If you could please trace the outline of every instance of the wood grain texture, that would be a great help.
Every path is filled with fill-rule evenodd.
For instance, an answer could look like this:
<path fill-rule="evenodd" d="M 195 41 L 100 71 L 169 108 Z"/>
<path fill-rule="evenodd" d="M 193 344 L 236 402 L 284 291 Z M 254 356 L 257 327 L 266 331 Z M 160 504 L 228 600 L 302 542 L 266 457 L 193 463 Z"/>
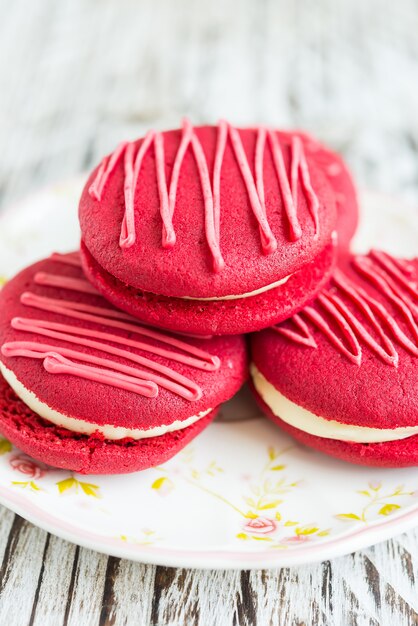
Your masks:
<path fill-rule="evenodd" d="M 241 125 L 257 121 L 308 128 L 346 154 L 360 184 L 385 192 L 395 192 L 416 203 L 418 195 L 418 90 L 416 86 L 418 49 L 418 7 L 414 0 L 353 0 L 349 2 L 334 0 L 215 0 L 205 4 L 190 0 L 90 0 L 54 1 L 0 0 L 0 202 L 3 207 L 39 186 L 85 171 L 123 138 L 138 136 L 147 126 L 168 127 L 177 125 L 185 113 L 196 123 L 226 117 Z M 105 556 L 71 545 L 38 529 L 0 507 L 0 623 L 13 626 L 178 625 L 197 626 L 268 625 L 369 626 L 418 624 L 418 530 L 347 557 L 304 567 L 252 572 L 193 571 L 147 566 Z"/>

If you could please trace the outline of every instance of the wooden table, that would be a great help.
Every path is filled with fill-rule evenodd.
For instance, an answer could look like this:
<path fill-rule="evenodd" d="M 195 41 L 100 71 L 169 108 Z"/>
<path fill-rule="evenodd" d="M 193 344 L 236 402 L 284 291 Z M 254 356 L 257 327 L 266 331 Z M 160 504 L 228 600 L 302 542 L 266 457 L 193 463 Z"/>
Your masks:
<path fill-rule="evenodd" d="M 336 0 L 256 1 L 130 0 L 0 1 L 0 190 L 2 207 L 39 186 L 85 171 L 122 139 L 137 136 L 148 126 L 176 126 L 185 113 L 196 123 L 226 117 L 238 124 L 254 121 L 309 128 L 345 154 L 361 184 L 417 202 L 418 93 L 417 78 L 418 36 L 418 8 L 415 2 L 379 0 L 340 2 Z M 357 625 L 418 624 L 418 531 L 410 532 L 391 541 L 333 561 L 310 566 L 272 571 L 236 572 L 179 570 L 142 565 L 107 557 L 73 545 L 41 531 L 4 508 L 0 508 L 0 624 L 19 626 L 34 624 L 41 626 L 114 624 L 227 626 L 280 624 Z"/>

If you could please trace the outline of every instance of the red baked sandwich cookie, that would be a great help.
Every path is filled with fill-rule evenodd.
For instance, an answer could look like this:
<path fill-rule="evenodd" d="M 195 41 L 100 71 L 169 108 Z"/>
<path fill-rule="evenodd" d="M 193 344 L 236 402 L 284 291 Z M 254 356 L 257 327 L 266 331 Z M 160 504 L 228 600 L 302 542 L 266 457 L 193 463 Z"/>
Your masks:
<path fill-rule="evenodd" d="M 168 460 L 211 422 L 219 404 L 232 397 L 245 380 L 247 372 L 246 344 L 243 337 L 196 338 L 176 335 L 144 326 L 129 315 L 116 309 L 104 299 L 84 277 L 77 252 L 69 255 L 55 255 L 24 270 L 7 284 L 0 294 L 0 431 L 27 454 L 50 465 L 83 473 L 125 473 L 149 468 Z"/>
<path fill-rule="evenodd" d="M 407 261 L 395 258 L 383 252 L 373 251 L 368 256 L 354 256 L 336 270 L 330 284 L 313 303 L 291 319 L 275 327 L 252 335 L 252 383 L 258 400 L 268 416 L 302 443 L 344 460 L 360 464 L 393 467 L 418 466 L 418 260 Z"/>
<path fill-rule="evenodd" d="M 142 140 L 123 144 L 92 173 L 82 194 L 79 210 L 82 238 L 81 252 L 84 269 L 90 281 L 112 303 L 148 323 L 177 331 L 201 334 L 237 334 L 264 328 L 293 314 L 316 295 L 329 278 L 336 254 L 334 233 L 336 224 L 335 192 L 297 135 L 263 128 L 237 129 L 223 121 L 219 125 L 194 128 L 186 121 L 181 129 L 162 133 L 151 131 Z"/>
<path fill-rule="evenodd" d="M 337 208 L 337 221 L 336 228 L 338 235 L 338 246 L 340 250 L 344 252 L 349 248 L 350 242 L 357 228 L 359 220 L 359 208 L 356 188 L 351 174 L 345 162 L 341 156 L 327 147 L 308 134 L 300 131 L 294 131 L 302 139 L 306 151 L 323 171 L 335 193 L 335 197 Z"/>

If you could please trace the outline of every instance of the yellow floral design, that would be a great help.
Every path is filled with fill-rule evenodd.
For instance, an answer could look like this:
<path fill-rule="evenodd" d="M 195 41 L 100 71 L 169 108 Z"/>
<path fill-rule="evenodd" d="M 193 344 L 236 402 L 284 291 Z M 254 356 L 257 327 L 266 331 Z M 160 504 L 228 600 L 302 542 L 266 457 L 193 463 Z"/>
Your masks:
<path fill-rule="evenodd" d="M 124 542 L 131 544 L 140 545 L 140 546 L 153 545 L 162 539 L 157 535 L 156 531 L 149 529 L 142 529 L 140 532 L 143 534 L 141 540 L 136 537 L 129 535 L 119 535 L 117 538 Z"/>
<path fill-rule="evenodd" d="M 235 511 L 243 520 L 240 531 L 236 535 L 237 540 L 255 542 L 268 542 L 270 548 L 287 548 L 291 543 L 308 541 L 315 537 L 325 537 L 330 533 L 330 529 L 323 529 L 315 524 L 308 524 L 293 520 L 283 519 L 278 509 L 284 500 L 283 496 L 298 486 L 301 481 L 289 481 L 283 473 L 287 468 L 281 457 L 294 446 L 290 446 L 282 450 L 278 450 L 272 447 L 268 447 L 266 462 L 257 477 L 249 482 L 249 493 L 241 495 L 242 505 L 238 502 L 230 500 L 207 484 L 207 479 L 217 477 L 225 471 L 213 460 L 203 467 L 197 467 L 194 462 L 194 450 L 190 447 L 185 449 L 179 456 L 182 463 L 182 469 L 172 472 L 164 467 L 154 468 L 164 475 L 152 481 L 151 488 L 161 495 L 167 495 L 175 489 L 174 476 L 213 497 Z"/>
<path fill-rule="evenodd" d="M 29 489 L 30 491 L 37 492 L 42 491 L 42 489 L 33 481 L 12 481 L 12 485 L 14 485 L 20 487 L 24 489 Z"/>
<path fill-rule="evenodd" d="M 3 276 L 0 275 L 0 290 L 7 282 L 7 278 Z"/>
<path fill-rule="evenodd" d="M 68 478 L 63 480 L 56 483 L 60 495 L 70 490 L 77 493 L 81 492 L 88 496 L 91 496 L 97 498 L 101 497 L 99 490 L 100 486 L 89 483 L 80 481 L 73 476 Z"/>
<path fill-rule="evenodd" d="M 283 503 L 283 499 L 277 498 L 278 495 L 286 494 L 298 485 L 300 481 L 292 482 L 287 482 L 284 476 L 277 479 L 277 472 L 281 472 L 286 469 L 286 465 L 279 462 L 279 458 L 291 448 L 278 451 L 272 447 L 268 447 L 268 460 L 266 464 L 263 468 L 256 482 L 250 485 L 251 495 L 243 496 L 245 503 L 250 507 L 246 514 L 246 517 L 255 519 L 265 512 L 275 510 Z M 277 512 L 275 518 L 279 520 L 280 516 Z"/>
<path fill-rule="evenodd" d="M 152 483 L 151 488 L 160 493 L 160 495 L 166 495 L 174 489 L 174 484 L 169 477 L 164 476 L 157 479 Z"/>
<path fill-rule="evenodd" d="M 0 455 L 3 455 L 11 451 L 12 451 L 12 446 L 11 442 L 6 439 L 2 438 L 4 439 L 0 439 Z"/>
<path fill-rule="evenodd" d="M 407 496 L 414 496 L 414 491 L 404 491 L 404 485 L 397 486 L 394 490 L 387 493 L 382 493 L 382 483 L 377 483 L 369 482 L 367 489 L 358 491 L 359 494 L 367 498 L 367 502 L 358 513 L 349 512 L 336 515 L 336 518 L 343 521 L 356 521 L 366 523 L 377 516 L 387 516 L 402 508 L 402 505 L 392 501 Z"/>

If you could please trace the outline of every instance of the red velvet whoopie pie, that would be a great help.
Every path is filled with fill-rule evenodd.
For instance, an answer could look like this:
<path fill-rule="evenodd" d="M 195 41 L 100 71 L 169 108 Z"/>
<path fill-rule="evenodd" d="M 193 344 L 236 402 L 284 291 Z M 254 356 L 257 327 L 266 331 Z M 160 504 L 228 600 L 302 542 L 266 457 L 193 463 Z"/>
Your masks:
<path fill-rule="evenodd" d="M 247 377 L 247 359 L 245 339 L 239 336 L 200 338 L 175 334 L 141 325 L 139 321 L 109 304 L 84 277 L 78 252 L 65 255 L 54 255 L 27 268 L 6 284 L 0 293 L 0 432 L 27 454 L 50 465 L 83 473 L 98 474 L 126 473 L 149 468 L 169 459 L 207 426 L 216 415 L 218 405 L 233 396 Z"/>
<path fill-rule="evenodd" d="M 269 417 L 302 443 L 343 460 L 358 464 L 387 467 L 418 466 L 418 259 L 410 260 L 399 259 L 380 251 L 371 251 L 368 255 L 347 257 L 336 270 L 330 284 L 313 303 L 289 320 L 251 337 L 252 359 L 252 384 L 256 397 Z"/>
<path fill-rule="evenodd" d="M 238 129 L 225 122 L 212 126 L 193 127 L 187 120 L 181 129 L 164 132 L 151 131 L 139 141 L 122 144 L 92 172 L 81 196 L 79 211 L 82 237 L 81 252 L 84 270 L 91 283 L 112 303 L 148 324 L 173 330 L 203 335 L 239 334 L 264 328 L 294 314 L 316 295 L 329 279 L 336 256 L 336 193 L 322 167 L 297 133 L 282 132 L 263 127 Z"/>

